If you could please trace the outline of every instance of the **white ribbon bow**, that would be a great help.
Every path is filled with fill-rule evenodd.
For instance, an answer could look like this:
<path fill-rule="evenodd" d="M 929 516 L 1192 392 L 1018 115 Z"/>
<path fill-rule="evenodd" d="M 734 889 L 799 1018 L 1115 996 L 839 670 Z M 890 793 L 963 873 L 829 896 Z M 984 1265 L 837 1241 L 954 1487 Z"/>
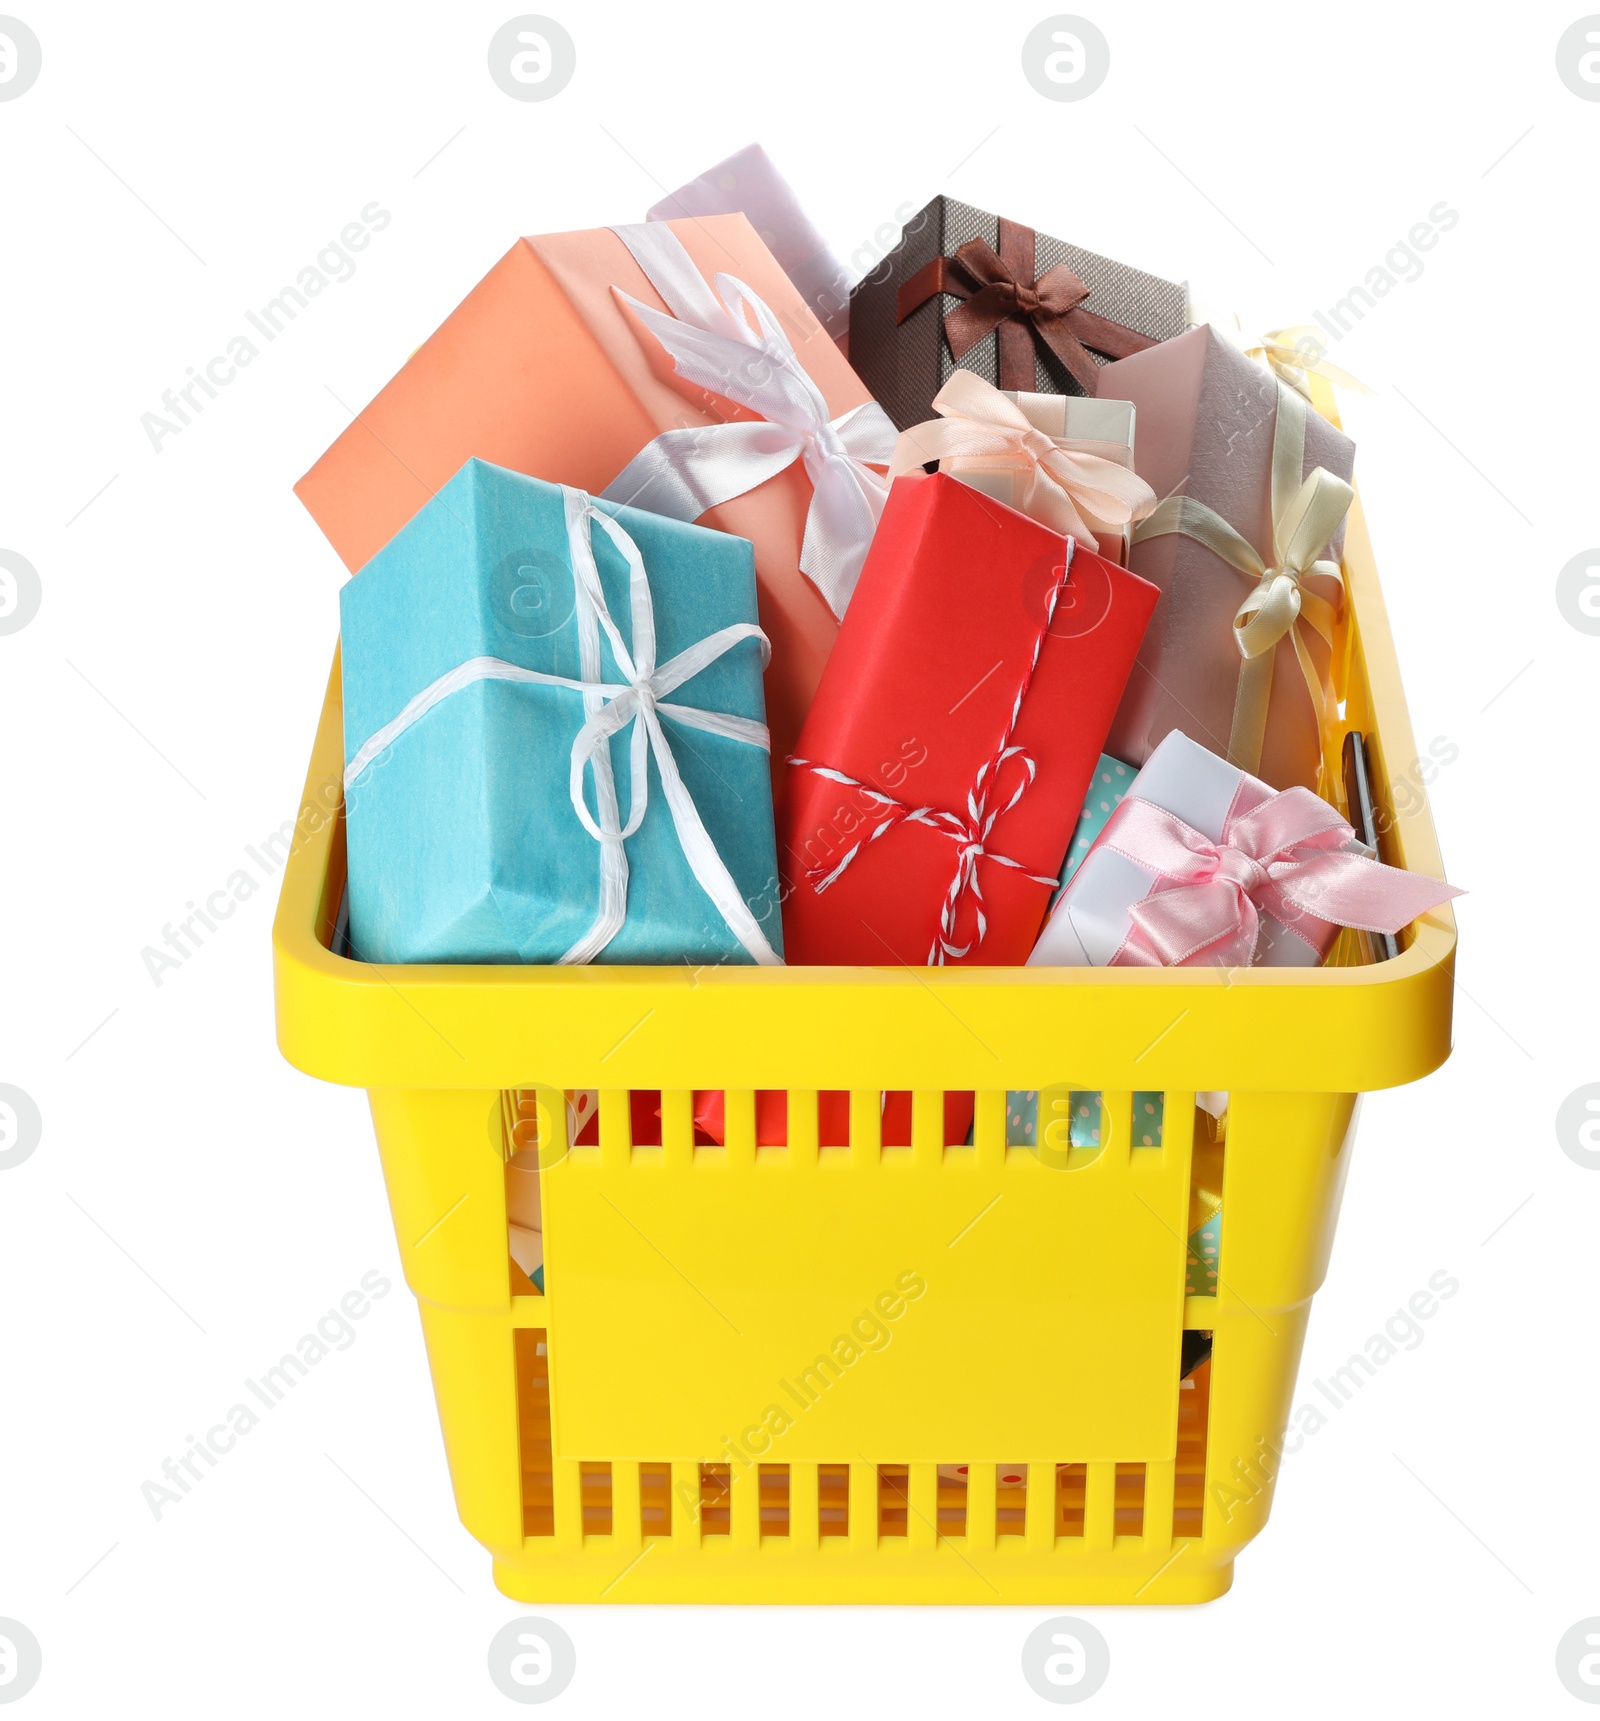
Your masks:
<path fill-rule="evenodd" d="M 867 464 L 888 465 L 897 431 L 881 407 L 872 401 L 830 420 L 824 397 L 803 367 L 770 307 L 743 282 L 720 271 L 711 290 L 666 222 L 614 228 L 670 310 L 668 315 L 613 287 L 667 351 L 678 376 L 756 413 L 759 419 L 669 430 L 657 435 L 606 488 L 603 497 L 687 522 L 750 490 L 801 459 L 813 486 L 799 565 L 839 618 L 845 613 L 886 499 L 888 483 Z"/>
<path fill-rule="evenodd" d="M 750 623 L 733 624 L 712 633 L 657 667 L 653 602 L 640 551 L 624 528 L 583 492 L 561 486 L 573 574 L 581 679 L 548 674 L 492 657 L 477 657 L 457 666 L 416 695 L 397 716 L 364 743 L 347 765 L 344 780 L 347 794 L 364 770 L 427 712 L 456 691 L 481 680 L 498 680 L 573 690 L 582 694 L 586 719 L 571 747 L 569 797 L 582 826 L 600 845 L 600 909 L 594 924 L 559 960 L 565 964 L 594 962 L 625 923 L 629 872 L 624 843 L 641 827 L 649 802 L 647 747 L 654 755 L 678 840 L 691 872 L 754 963 L 782 965 L 717 850 L 680 775 L 660 718 L 662 713 L 685 725 L 769 750 L 767 726 L 743 717 L 670 702 L 665 697 L 743 640 L 759 640 L 765 668 L 771 649 L 762 629 Z M 609 610 L 594 558 L 589 522 L 600 525 L 628 566 L 633 649 L 630 653 Z M 627 825 L 622 824 L 609 751 L 610 738 L 630 726 L 631 797 Z M 602 629 L 623 682 L 601 681 L 600 635 Z M 583 782 L 588 768 L 594 772 L 597 817 L 588 810 Z"/>

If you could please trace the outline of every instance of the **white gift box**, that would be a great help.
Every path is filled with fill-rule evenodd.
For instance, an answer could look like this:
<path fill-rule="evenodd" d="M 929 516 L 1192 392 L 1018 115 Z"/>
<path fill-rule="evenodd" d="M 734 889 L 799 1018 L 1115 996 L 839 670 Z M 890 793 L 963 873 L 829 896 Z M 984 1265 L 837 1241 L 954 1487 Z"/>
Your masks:
<path fill-rule="evenodd" d="M 1060 444 L 1095 444 L 1091 451 L 1132 471 L 1134 467 L 1135 408 L 1132 402 L 1001 390 L 1015 404 L 1033 426 Z M 959 456 L 941 460 L 940 469 L 1006 505 L 1020 508 L 1030 475 L 1015 466 L 986 461 L 982 456 Z M 1083 514 L 1098 542 L 1100 555 L 1120 565 L 1127 566 L 1129 531 Z"/>
<path fill-rule="evenodd" d="M 1158 875 L 1106 845 L 1103 833 L 1064 888 L 1029 958 L 1028 965 L 1106 966 L 1122 947 L 1131 928 L 1129 910 L 1150 895 Z M 1273 792 L 1177 730 L 1162 739 L 1126 792 L 1125 800 L 1142 799 L 1176 816 L 1212 841 L 1219 841 L 1242 786 L 1255 783 L 1263 797 Z M 1315 936 L 1327 935 L 1319 947 L 1262 911 L 1254 966 L 1319 966 L 1338 928 L 1309 918 L 1301 924 Z"/>

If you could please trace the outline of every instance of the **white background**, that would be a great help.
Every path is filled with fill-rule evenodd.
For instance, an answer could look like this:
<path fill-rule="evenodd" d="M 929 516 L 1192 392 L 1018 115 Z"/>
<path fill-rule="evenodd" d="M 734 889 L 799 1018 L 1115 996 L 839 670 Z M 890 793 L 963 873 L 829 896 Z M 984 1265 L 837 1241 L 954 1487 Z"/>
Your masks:
<path fill-rule="evenodd" d="M 1430 788 L 1463 928 L 1454 1058 L 1428 1083 L 1368 1100 L 1329 1281 L 1316 1303 L 1298 1400 L 1442 1268 L 1462 1289 L 1286 1467 L 1272 1520 L 1225 1599 L 1199 1610 L 1088 1610 L 1112 1648 L 1095 1715 L 1581 1714 L 1554 1674 L 1557 1639 L 1600 1607 L 1595 1466 L 1598 1176 L 1558 1150 L 1556 1106 L 1600 1071 L 1593 1019 L 1597 639 L 1569 626 L 1555 600 L 1557 571 L 1600 538 L 1593 478 L 1595 171 L 1600 110 L 1558 81 L 1554 48 L 1574 9 L 1082 3 L 1111 40 L 1111 77 L 1085 102 L 1048 103 L 1020 75 L 1020 43 L 1047 6 L 548 4 L 577 41 L 577 77 L 551 102 L 515 103 L 489 80 L 484 50 L 511 5 L 138 6 L 10 0 L 44 43 L 43 77 L 0 111 L 0 544 L 29 558 L 44 583 L 38 618 L 0 643 L 5 825 L 0 1077 L 31 1092 L 44 1114 L 43 1145 L 0 1179 L 0 1610 L 36 1632 L 46 1659 L 31 1714 L 509 1714 L 484 1669 L 489 1636 L 515 1614 L 453 1510 L 416 1317 L 400 1279 L 364 1098 L 294 1073 L 274 1050 L 269 946 L 275 879 L 157 988 L 140 956 L 294 812 L 334 640 L 342 569 L 289 487 L 517 235 L 636 219 L 662 192 L 759 136 L 843 257 L 941 189 L 1153 270 L 1277 323 L 1332 305 L 1443 199 L 1461 220 L 1333 353 L 1377 392 L 1344 399 L 1419 738 L 1459 749 Z M 1022 1638 L 1048 1611 L 551 1609 L 578 1645 L 564 1713 L 1019 1715 L 1044 1711 L 1018 1671 Z M 372 1267 L 396 1287 L 275 1413 L 158 1523 L 139 1489 Z M 394 216 L 358 264 L 157 454 L 139 423 L 375 198 Z"/>

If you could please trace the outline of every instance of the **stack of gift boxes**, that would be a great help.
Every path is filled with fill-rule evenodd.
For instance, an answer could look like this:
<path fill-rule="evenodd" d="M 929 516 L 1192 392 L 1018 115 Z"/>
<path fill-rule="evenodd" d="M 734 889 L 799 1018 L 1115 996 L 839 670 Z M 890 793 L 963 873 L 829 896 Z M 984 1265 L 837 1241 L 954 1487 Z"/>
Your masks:
<path fill-rule="evenodd" d="M 354 576 L 342 591 L 349 953 L 365 962 L 1010 965 L 1318 964 L 1343 925 L 1392 934 L 1454 893 L 1441 883 L 1381 865 L 1321 780 L 1354 446 L 1294 385 L 1209 325 L 1189 327 L 1186 288 L 943 196 L 908 221 L 898 247 L 854 290 L 760 149 L 749 148 L 664 200 L 644 223 L 520 239 L 305 476 L 297 491 Z M 785 1140 L 784 1095 L 758 1095 L 758 1141 Z M 884 1143 L 909 1141 L 910 1095 L 885 1096 Z M 1038 1095 L 1011 1095 L 1010 1139 L 1035 1140 Z M 1098 1095 L 1072 1095 L 1072 1140 L 1097 1138 Z M 821 1096 L 820 1140 L 845 1139 L 847 1095 Z M 695 1096 L 698 1138 L 721 1139 L 722 1095 Z M 523 1201 L 524 1253 L 538 1256 L 537 1185 Z M 1134 1128 L 1161 1130 L 1160 1095 L 1138 1095 Z M 641 1095 L 634 1140 L 659 1139 L 659 1118 Z M 951 1096 L 946 1139 L 963 1140 L 971 1112 Z M 571 1128 L 593 1130 L 593 1096 L 574 1095 Z"/>

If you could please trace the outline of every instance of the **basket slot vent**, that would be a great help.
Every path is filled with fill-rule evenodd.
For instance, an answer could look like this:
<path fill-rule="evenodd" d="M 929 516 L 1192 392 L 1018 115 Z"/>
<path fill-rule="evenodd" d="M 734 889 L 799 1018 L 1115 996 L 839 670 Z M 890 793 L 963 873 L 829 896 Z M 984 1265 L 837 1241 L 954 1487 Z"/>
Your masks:
<path fill-rule="evenodd" d="M 910 1473 L 907 1464 L 886 1464 L 877 1466 L 878 1480 L 878 1532 L 881 1537 L 907 1538 L 910 1510 Z"/>
<path fill-rule="evenodd" d="M 1146 1491 L 1146 1466 L 1142 1463 L 1116 1465 L 1115 1502 L 1115 1534 L 1119 1536 L 1142 1536 L 1144 1532 L 1145 1495 Z"/>
<path fill-rule="evenodd" d="M 762 1538 L 788 1538 L 790 1534 L 790 1474 L 788 1465 L 760 1465 L 758 1469 L 760 1532 Z"/>
<path fill-rule="evenodd" d="M 700 1480 L 700 1524 L 702 1537 L 728 1535 L 730 1531 L 731 1466 L 727 1464 L 701 1464 L 699 1468 Z"/>
<path fill-rule="evenodd" d="M 1210 1388 L 1212 1365 L 1207 1359 L 1179 1386 L 1178 1433 L 1173 1502 L 1172 1534 L 1174 1538 L 1198 1538 L 1204 1534 L 1205 1487 Z"/>
<path fill-rule="evenodd" d="M 585 1535 L 611 1535 L 613 1528 L 613 1489 L 612 1468 L 609 1463 L 582 1463 L 580 1467 L 580 1483 L 582 1507 L 583 1529 Z"/>
<path fill-rule="evenodd" d="M 554 1491 L 551 1449 L 548 1359 L 543 1329 L 517 1329 L 514 1333 L 514 1362 L 516 1374 L 524 1536 L 549 1537 L 554 1535 Z"/>
<path fill-rule="evenodd" d="M 847 1537 L 849 1529 L 849 1464 L 822 1464 L 817 1467 L 818 1532 L 821 1537 Z"/>
<path fill-rule="evenodd" d="M 663 1463 L 645 1463 L 640 1465 L 640 1506 L 641 1532 L 644 1537 L 665 1537 L 671 1534 L 672 1512 L 671 1465 Z"/>

